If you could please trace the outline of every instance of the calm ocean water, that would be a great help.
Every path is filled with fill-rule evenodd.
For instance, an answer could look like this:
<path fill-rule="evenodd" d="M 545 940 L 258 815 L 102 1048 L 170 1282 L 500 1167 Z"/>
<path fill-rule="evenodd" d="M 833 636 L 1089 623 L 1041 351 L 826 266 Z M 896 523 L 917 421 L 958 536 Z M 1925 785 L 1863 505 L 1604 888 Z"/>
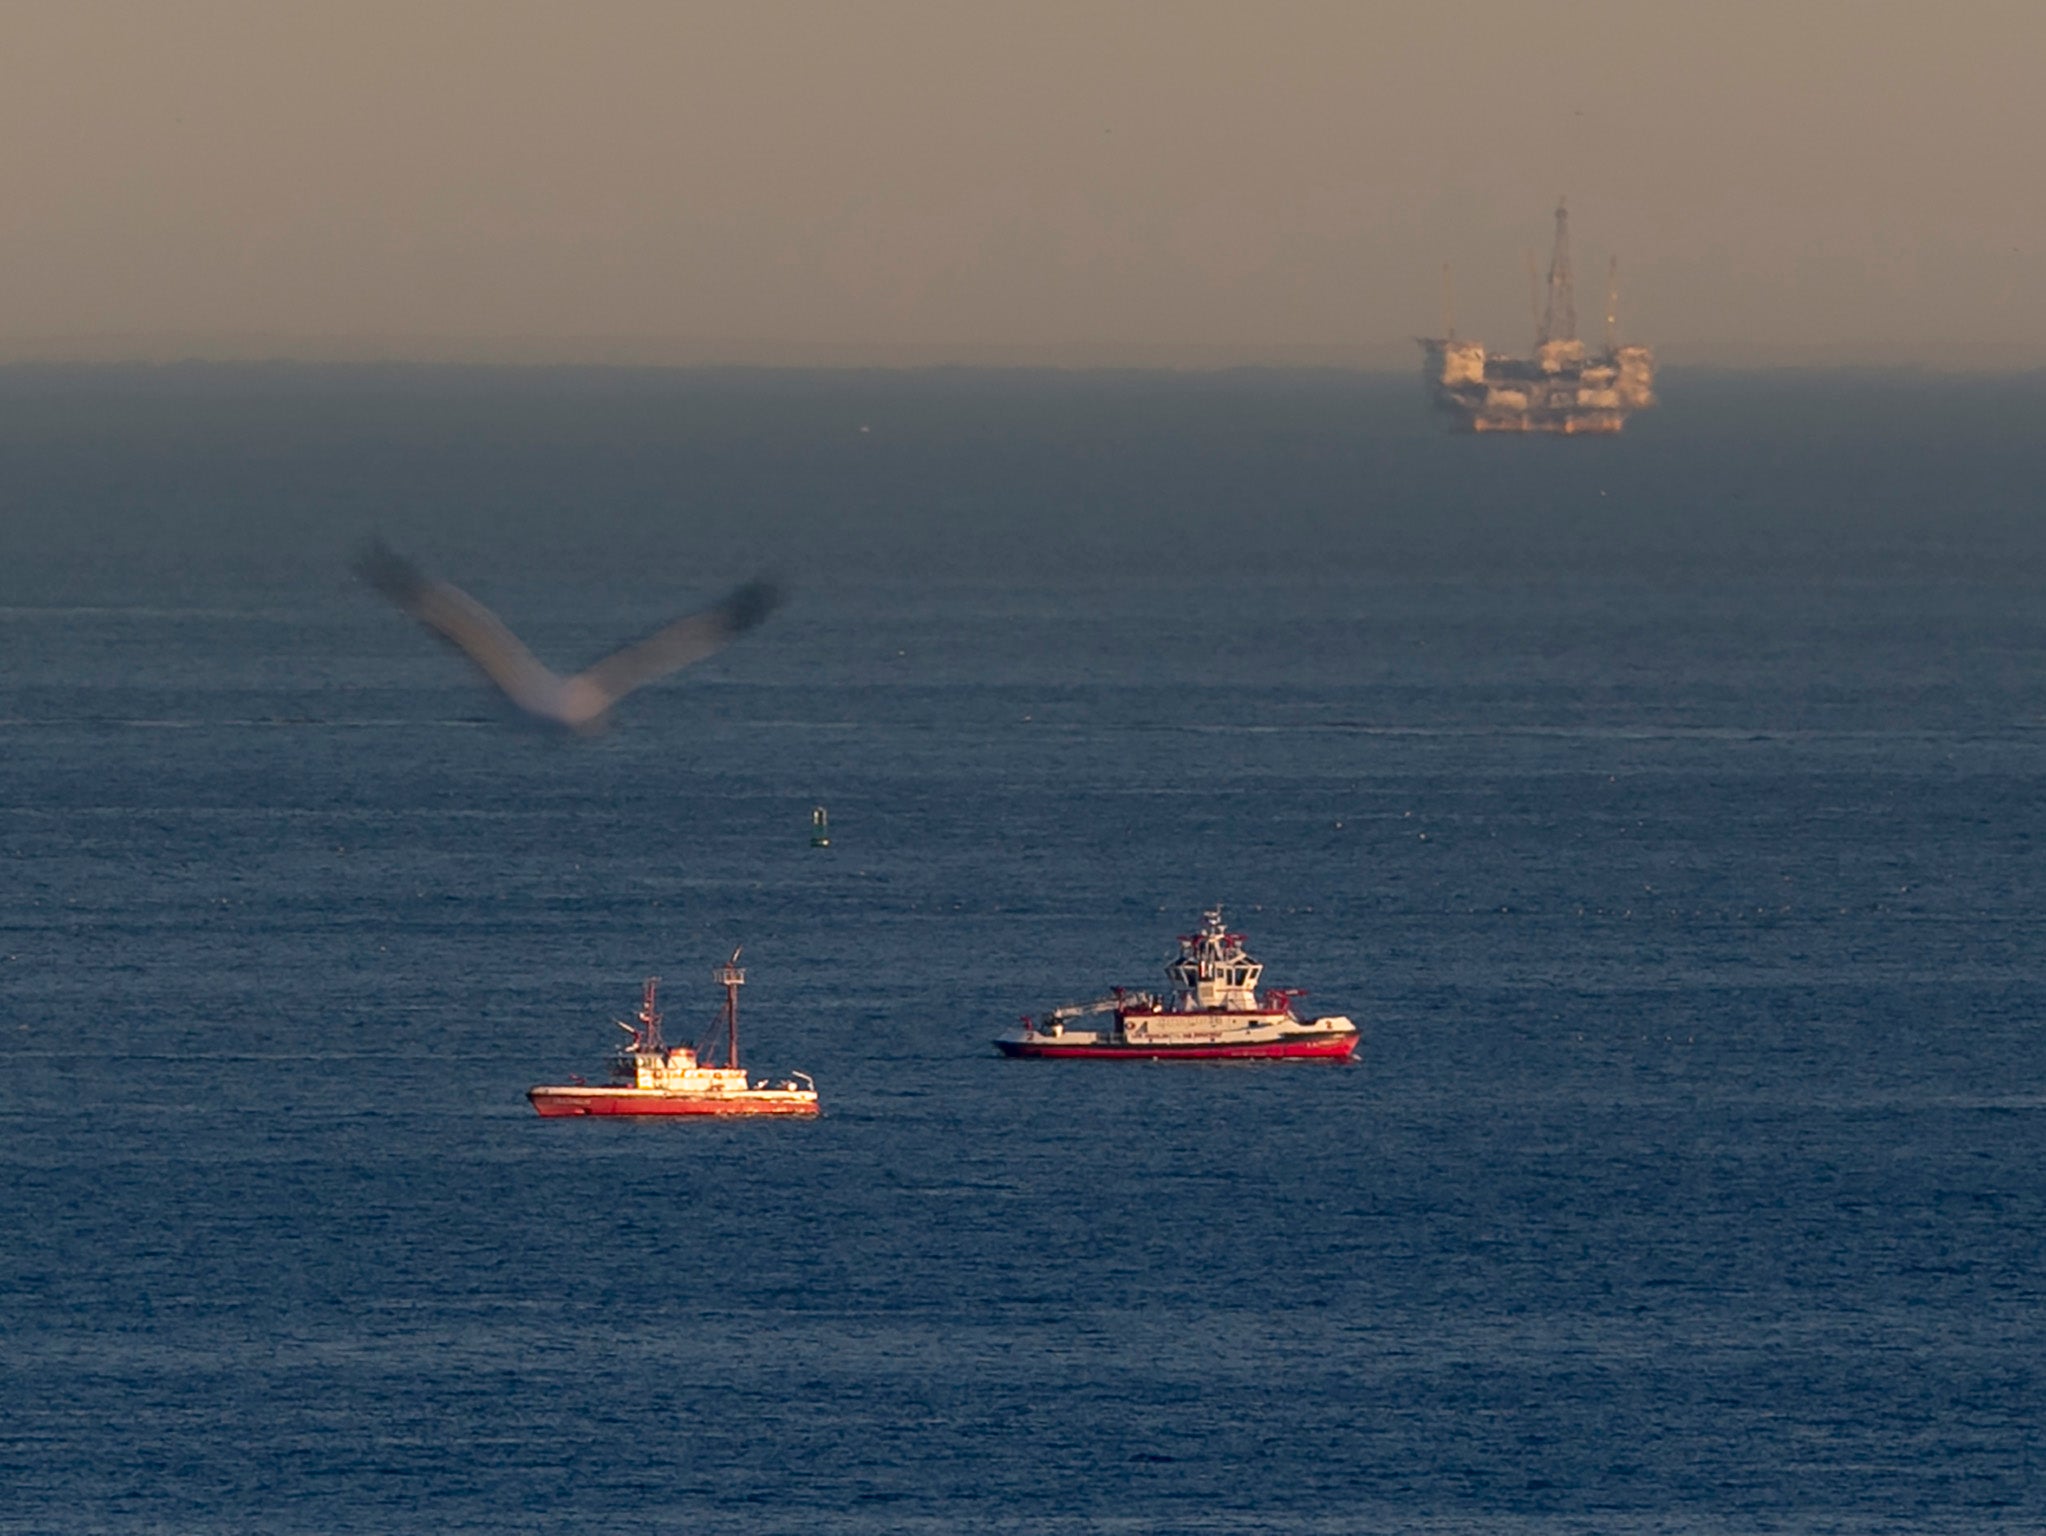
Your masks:
<path fill-rule="evenodd" d="M 2046 1527 L 2046 938 L 2037 919 L 2046 828 L 2046 381 L 1671 376 L 1666 407 L 1611 443 L 1454 439 L 1420 408 L 1418 380 L 1326 376 L 172 371 L 0 371 L 0 1532 L 844 1531 L 1577 1533 L 1966 1531 Z M 630 700 L 610 736 L 569 743 L 520 728 L 448 656 L 352 582 L 349 552 L 373 530 L 493 604 L 550 659 L 583 659 L 766 566 L 791 583 L 786 612 L 723 656 Z M 1362 1060 L 1340 1069 L 1007 1063 L 987 1043 L 1022 1012 L 1157 978 L 1174 936 L 1219 900 L 1281 982 L 1364 1024 Z M 750 1060 L 816 1075 L 827 1113 L 813 1125 L 542 1123 L 523 1089 L 598 1067 L 645 974 L 664 976 L 672 1019 L 710 1017 L 710 965 L 743 942 Z M 814 803 L 830 806 L 836 846 L 807 846 Z"/>

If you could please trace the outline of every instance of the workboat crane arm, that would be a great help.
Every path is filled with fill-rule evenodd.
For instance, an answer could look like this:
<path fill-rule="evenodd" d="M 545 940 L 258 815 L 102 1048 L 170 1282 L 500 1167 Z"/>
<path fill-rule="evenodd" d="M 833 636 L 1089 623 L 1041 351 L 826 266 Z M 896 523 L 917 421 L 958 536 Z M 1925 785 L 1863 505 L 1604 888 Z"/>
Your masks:
<path fill-rule="evenodd" d="M 1062 1023 L 1077 1018 L 1120 1010 L 1132 1006 L 1142 1007 L 1150 1004 L 1152 1000 L 1147 993 L 1129 991 L 1123 988 L 1116 988 L 1110 994 L 1086 1003 L 1066 1005 L 1049 1011 L 1044 1016 L 1044 1023 Z"/>
<path fill-rule="evenodd" d="M 1047 1023 L 1063 1023 L 1078 1018 L 1113 1011 L 1121 1006 L 1121 999 L 1113 997 L 1106 997 L 1082 1004 L 1067 1005 L 1050 1011 L 1044 1016 Z"/>

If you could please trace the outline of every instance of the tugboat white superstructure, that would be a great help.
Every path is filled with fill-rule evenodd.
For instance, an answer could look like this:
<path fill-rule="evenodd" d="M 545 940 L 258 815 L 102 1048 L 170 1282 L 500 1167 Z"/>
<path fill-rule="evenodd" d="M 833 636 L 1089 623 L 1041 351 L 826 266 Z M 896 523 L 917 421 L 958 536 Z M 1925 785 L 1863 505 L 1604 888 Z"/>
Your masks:
<path fill-rule="evenodd" d="M 745 978 L 735 949 L 731 961 L 712 972 L 726 994 L 720 1020 L 724 1042 L 722 1064 L 709 1064 L 705 1048 L 671 1047 L 664 1043 L 656 1000 L 658 978 L 647 979 L 636 1024 L 619 1023 L 633 1038 L 613 1056 L 611 1083 L 593 1086 L 575 1078 L 570 1084 L 535 1086 L 527 1094 L 537 1112 L 544 1117 L 608 1115 L 663 1116 L 817 1115 L 818 1095 L 808 1075 L 795 1072 L 788 1081 L 750 1083 L 738 1060 L 737 993 Z"/>
<path fill-rule="evenodd" d="M 1057 1008 L 993 1043 L 1010 1057 L 1105 1059 L 1349 1059 L 1359 1045 L 1358 1027 L 1346 1016 L 1300 1017 L 1292 1004 L 1304 992 L 1287 988 L 1256 991 L 1264 968 L 1243 949 L 1243 935 L 1226 931 L 1219 908 L 1207 911 L 1201 931 L 1179 937 L 1179 954 L 1166 968 L 1173 990 L 1165 997 L 1120 988 L 1093 1002 Z M 1072 1022 L 1097 1016 L 1107 1019 L 1105 1028 L 1075 1029 Z"/>

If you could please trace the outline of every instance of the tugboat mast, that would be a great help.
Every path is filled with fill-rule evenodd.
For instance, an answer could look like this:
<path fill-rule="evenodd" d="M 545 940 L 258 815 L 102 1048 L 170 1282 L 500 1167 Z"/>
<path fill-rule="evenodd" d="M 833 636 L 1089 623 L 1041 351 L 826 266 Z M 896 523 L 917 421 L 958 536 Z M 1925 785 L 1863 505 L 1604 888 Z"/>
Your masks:
<path fill-rule="evenodd" d="M 727 1038 L 726 1068 L 736 1068 L 740 1066 L 737 1019 L 738 1015 L 738 988 L 745 983 L 745 972 L 736 964 L 744 946 L 735 949 L 729 961 L 713 970 L 713 977 L 725 990 L 726 998 L 724 1010 Z"/>

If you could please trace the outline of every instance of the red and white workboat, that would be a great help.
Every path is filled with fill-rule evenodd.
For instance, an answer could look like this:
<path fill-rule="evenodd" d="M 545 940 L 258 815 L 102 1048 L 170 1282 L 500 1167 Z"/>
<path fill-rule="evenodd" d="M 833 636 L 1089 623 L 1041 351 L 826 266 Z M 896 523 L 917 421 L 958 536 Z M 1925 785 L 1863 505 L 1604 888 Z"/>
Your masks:
<path fill-rule="evenodd" d="M 1299 1017 L 1292 1004 L 1304 991 L 1283 988 L 1257 994 L 1263 967 L 1244 950 L 1241 935 L 1226 931 L 1219 908 L 1207 912 L 1201 932 L 1179 937 L 1179 954 L 1166 968 L 1173 987 L 1165 998 L 1121 988 L 1094 1002 L 1057 1008 L 1036 1020 L 1025 1018 L 1021 1031 L 995 1040 L 998 1050 L 1010 1057 L 1112 1059 L 1349 1059 L 1361 1041 L 1356 1025 L 1344 1016 Z M 1104 1028 L 1074 1029 L 1072 1021 L 1099 1016 L 1107 1020 Z"/>
<path fill-rule="evenodd" d="M 715 1065 L 703 1059 L 715 1049 L 708 1041 L 696 1048 L 666 1046 L 661 1033 L 662 1017 L 656 1006 L 657 978 L 647 979 L 636 1024 L 619 1023 L 633 1038 L 613 1056 L 611 1083 L 593 1086 L 575 1078 L 570 1084 L 535 1086 L 527 1094 L 538 1114 L 547 1117 L 614 1115 L 637 1116 L 815 1116 L 819 1111 L 817 1091 L 806 1074 L 796 1073 L 787 1081 L 750 1083 L 739 1063 L 737 993 L 745 978 L 735 949 L 731 961 L 712 972 L 725 991 L 725 1005 L 711 1039 L 723 1034 L 723 1062 Z"/>

